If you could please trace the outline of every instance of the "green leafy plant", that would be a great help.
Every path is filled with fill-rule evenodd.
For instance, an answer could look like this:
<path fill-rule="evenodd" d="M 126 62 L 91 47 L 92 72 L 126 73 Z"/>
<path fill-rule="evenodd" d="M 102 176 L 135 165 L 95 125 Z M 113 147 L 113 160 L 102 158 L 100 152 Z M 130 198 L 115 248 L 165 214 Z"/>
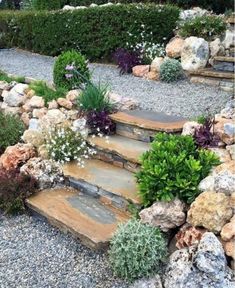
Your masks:
<path fill-rule="evenodd" d="M 48 87 L 46 83 L 42 81 L 38 81 L 30 84 L 30 88 L 35 91 L 36 95 L 44 98 L 46 105 L 51 101 L 60 98 L 64 98 L 66 94 L 67 90 L 64 88 L 60 88 L 60 87 L 55 90 Z"/>
<path fill-rule="evenodd" d="M 177 197 L 187 203 L 193 202 L 200 192 L 198 188 L 199 182 L 208 175 L 212 167 L 220 163 L 218 157 L 213 152 L 202 149 L 197 149 L 196 145 L 192 137 L 190 136 L 173 135 L 164 133 L 158 133 L 155 137 L 150 150 L 143 154 L 141 161 L 141 170 L 136 175 L 139 188 L 139 194 L 145 207 L 149 206 L 156 201 L 169 201 Z"/>
<path fill-rule="evenodd" d="M 111 244 L 109 252 L 109 257 L 112 268 L 115 274 L 130 281 L 141 277 L 148 276 L 157 271 L 164 260 L 167 254 L 166 242 L 158 228 L 143 224 L 140 221 L 133 219 L 124 224 L 121 224 L 111 240 Z"/>
<path fill-rule="evenodd" d="M 209 40 L 215 36 L 219 36 L 223 34 L 224 31 L 225 33 L 226 27 L 226 23 L 225 21 L 222 17 L 218 16 L 211 15 L 207 16 L 199 16 L 185 22 L 180 25 L 180 27 L 179 34 L 183 37 L 188 37 L 192 36 L 201 37 L 205 39 Z"/>
<path fill-rule="evenodd" d="M 84 56 L 80 53 L 74 50 L 70 50 L 72 51 L 67 51 L 61 54 L 57 59 L 54 65 L 54 69 L 53 74 L 55 86 L 65 88 L 69 90 L 70 90 L 75 88 L 86 81 L 83 79 L 90 79 L 90 73 L 87 65 L 87 61 Z M 76 77 L 76 83 L 74 83 L 74 78 L 72 73 L 69 73 L 69 66 L 71 69 L 71 71 L 75 70 L 79 72 L 83 77 Z"/>
<path fill-rule="evenodd" d="M 57 0 L 49 0 L 51 1 L 45 0 L 34 0 L 33 3 L 33 8 L 37 10 L 54 10 L 62 8 L 62 2 L 64 2 L 65 1 Z"/>
<path fill-rule="evenodd" d="M 10 146 L 14 145 L 19 142 L 25 128 L 23 123 L 18 116 L 15 116 L 11 114 L 6 114 L 0 111 L 0 154 L 4 152 L 5 149 L 9 146 Z"/>
<path fill-rule="evenodd" d="M 183 70 L 180 62 L 175 59 L 167 59 L 161 64 L 160 69 L 160 79 L 165 82 L 169 83 L 180 79 L 183 75 Z"/>
<path fill-rule="evenodd" d="M 13 81 L 17 82 L 22 83 L 25 81 L 25 77 L 9 77 L 5 72 L 1 71 L 0 72 L 0 81 L 5 81 L 9 83 Z"/>

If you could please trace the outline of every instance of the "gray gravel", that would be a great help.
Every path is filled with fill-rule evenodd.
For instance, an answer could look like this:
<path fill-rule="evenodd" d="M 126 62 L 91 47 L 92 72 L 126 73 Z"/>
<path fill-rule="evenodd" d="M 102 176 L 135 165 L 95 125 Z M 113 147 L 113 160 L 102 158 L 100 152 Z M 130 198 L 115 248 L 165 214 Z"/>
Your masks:
<path fill-rule="evenodd" d="M 98 253 L 90 250 L 82 245 L 70 235 L 67 235 L 62 233 L 42 220 L 35 217 L 24 215 L 13 217 L 5 217 L 0 214 L 0 287 L 3 288 L 102 288 L 127 288 L 128 286 L 119 279 L 115 279 L 108 266 L 107 255 L 103 253 Z"/>
<path fill-rule="evenodd" d="M 120 76 L 118 70 L 115 66 L 100 64 L 91 64 L 90 67 L 93 72 L 93 76 L 94 80 L 108 83 L 113 91 L 121 95 L 137 100 L 142 108 L 165 112 L 164 113 L 182 116 L 188 118 L 194 118 L 203 114 L 207 109 L 214 114 L 220 111 L 228 100 L 231 99 L 231 94 L 222 91 L 217 88 L 199 84 L 191 84 L 186 79 L 173 84 L 169 84 L 155 81 L 150 81 L 138 78 L 131 75 L 124 75 Z M 22 76 L 28 76 L 43 80 L 52 81 L 52 70 L 54 61 L 54 57 L 43 56 L 20 50 L 11 49 L 9 50 L 2 49 L 0 52 L 0 68 L 7 72 Z"/>

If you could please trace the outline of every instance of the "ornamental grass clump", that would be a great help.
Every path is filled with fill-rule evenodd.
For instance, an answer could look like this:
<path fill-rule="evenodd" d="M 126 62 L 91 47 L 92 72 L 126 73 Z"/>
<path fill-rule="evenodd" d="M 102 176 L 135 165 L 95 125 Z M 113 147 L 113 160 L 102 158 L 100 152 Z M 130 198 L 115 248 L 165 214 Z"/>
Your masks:
<path fill-rule="evenodd" d="M 214 166 L 220 164 L 218 157 L 213 152 L 203 149 L 198 149 L 193 137 L 189 136 L 174 135 L 163 133 L 158 133 L 151 145 L 151 149 L 142 155 L 141 162 L 141 170 L 136 175 L 139 188 L 139 194 L 145 207 L 152 205 L 156 201 L 169 201 L 173 199 L 178 198 L 187 203 L 192 203 L 199 194 L 200 192 L 198 188 L 200 181 L 206 177 Z"/>
<path fill-rule="evenodd" d="M 133 219 L 124 224 L 121 224 L 112 238 L 109 253 L 109 258 L 112 269 L 116 275 L 129 281 L 132 281 L 139 278 L 148 276 L 159 270 L 160 266 L 167 256 L 167 247 L 166 242 L 159 229 L 155 227 L 152 227 L 146 224 L 143 224 L 139 221 Z"/>
<path fill-rule="evenodd" d="M 181 64 L 178 60 L 174 59 L 167 59 L 161 64 L 160 69 L 160 79 L 165 82 L 169 83 L 181 79 L 183 75 L 183 70 Z"/>

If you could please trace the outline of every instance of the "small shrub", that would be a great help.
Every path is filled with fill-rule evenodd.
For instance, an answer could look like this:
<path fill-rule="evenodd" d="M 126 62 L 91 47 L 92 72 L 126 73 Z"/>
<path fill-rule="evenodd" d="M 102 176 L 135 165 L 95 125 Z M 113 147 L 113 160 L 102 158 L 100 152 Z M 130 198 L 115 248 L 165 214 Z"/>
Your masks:
<path fill-rule="evenodd" d="M 141 64 L 141 61 L 140 56 L 138 52 L 130 52 L 127 50 L 123 48 L 118 48 L 114 54 L 114 59 L 120 69 L 120 74 L 129 73 L 131 73 L 134 66 Z"/>
<path fill-rule="evenodd" d="M 218 145 L 219 139 L 213 132 L 214 120 L 209 119 L 211 118 L 206 118 L 203 124 L 200 128 L 195 131 L 194 138 L 195 142 L 198 147 L 206 148 L 210 147 L 214 147 Z"/>
<path fill-rule="evenodd" d="M 89 82 L 85 88 L 82 92 L 77 101 L 78 105 L 79 105 L 81 110 L 85 112 L 95 111 L 98 112 L 107 111 L 105 112 L 110 112 L 113 110 L 113 106 L 108 96 L 108 86 L 102 86 L 100 83 L 96 85 L 90 82 Z"/>
<path fill-rule="evenodd" d="M 126 223 L 120 225 L 117 231 L 114 235 L 111 241 L 111 245 L 109 255 L 110 262 L 115 274 L 130 281 L 141 277 L 148 276 L 158 270 L 161 264 L 165 259 L 167 250 L 165 241 L 159 229 L 148 225 L 143 224 L 137 220 L 133 219 Z"/>
<path fill-rule="evenodd" d="M 29 176 L 24 175 L 17 170 L 5 171 L 7 170 L 0 169 L 0 207 L 5 213 L 14 214 L 21 212 L 25 210 L 24 200 L 35 192 L 37 188 L 37 183 L 35 179 Z"/>
<path fill-rule="evenodd" d="M 11 114 L 6 114 L 0 111 L 0 154 L 4 152 L 5 149 L 9 146 L 15 145 L 15 144 L 19 142 L 25 128 L 23 123 L 18 116 L 15 116 Z"/>
<path fill-rule="evenodd" d="M 150 150 L 143 154 L 141 162 L 141 170 L 136 174 L 139 187 L 139 194 L 145 207 L 148 206 L 157 201 L 169 201 L 177 197 L 187 203 L 191 203 L 199 194 L 198 186 L 201 180 L 205 178 L 209 173 L 212 167 L 220 163 L 216 155 L 210 151 L 203 149 L 197 149 L 195 142 L 191 136 L 172 135 L 164 133 L 158 133 L 155 137 Z"/>
<path fill-rule="evenodd" d="M 183 75 L 183 70 L 180 62 L 174 59 L 167 59 L 161 64 L 160 69 L 160 79 L 165 82 L 169 83 L 180 79 Z"/>
<path fill-rule="evenodd" d="M 215 16 L 212 15 L 208 16 L 199 16 L 185 22 L 180 26 L 180 29 L 179 34 L 183 37 L 188 37 L 192 36 L 201 37 L 208 40 L 215 36 L 220 36 L 226 29 L 226 24 L 223 18 L 219 16 Z"/>
<path fill-rule="evenodd" d="M 109 116 L 109 112 L 105 111 L 106 110 L 100 111 L 95 111 L 95 110 L 87 113 L 86 117 L 87 119 L 87 124 L 90 129 L 92 134 L 110 135 L 115 133 L 116 126 L 115 124 Z"/>
<path fill-rule="evenodd" d="M 94 153 L 94 150 L 88 147 L 84 138 L 80 132 L 74 131 L 68 127 L 58 127 L 51 130 L 48 136 L 47 141 L 47 148 L 50 158 L 60 163 L 64 164 L 65 162 L 69 162 L 73 160 L 76 160 L 80 166 L 84 166 L 84 160 Z"/>
<path fill-rule="evenodd" d="M 90 79 L 90 74 L 85 57 L 80 53 L 74 50 L 73 50 L 62 53 L 55 62 L 53 74 L 54 80 L 56 87 L 65 88 L 69 90 L 76 88 L 81 84 L 87 81 L 83 79 Z M 84 77 L 77 77 L 76 79 L 76 83 L 74 83 L 73 73 L 70 73 L 68 67 L 72 67 L 71 68 L 72 71 L 76 70 Z"/>
<path fill-rule="evenodd" d="M 48 103 L 49 102 L 53 100 L 57 100 L 59 98 L 64 98 L 66 94 L 67 90 L 64 88 L 60 88 L 60 87 L 55 90 L 52 89 L 48 87 L 46 83 L 42 81 L 38 81 L 30 84 L 30 88 L 35 91 L 36 95 L 39 96 L 43 97 L 43 98 L 45 101 L 46 106 Z"/>

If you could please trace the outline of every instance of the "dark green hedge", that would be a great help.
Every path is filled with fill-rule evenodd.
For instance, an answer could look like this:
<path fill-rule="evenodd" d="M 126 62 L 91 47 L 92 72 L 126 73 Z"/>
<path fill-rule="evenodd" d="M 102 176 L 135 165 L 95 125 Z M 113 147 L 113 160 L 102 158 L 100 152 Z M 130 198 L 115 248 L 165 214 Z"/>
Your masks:
<path fill-rule="evenodd" d="M 171 37 L 179 16 L 179 8 L 167 5 L 163 7 L 159 7 L 155 5 L 136 6 L 132 5 L 117 5 L 109 7 L 99 7 L 73 11 L 73 12 L 64 11 L 50 12 L 43 11 L 39 12 L 5 12 L 0 13 L 0 40 L 5 47 L 18 47 L 40 53 L 50 55 L 57 55 L 66 50 L 71 49 L 80 49 L 82 53 L 92 60 L 110 56 L 115 49 L 119 47 L 124 47 L 127 41 L 131 42 L 127 31 L 140 38 L 141 24 L 145 25 L 146 35 L 152 31 L 155 43 L 162 43 L 165 36 L 167 41 Z"/>

